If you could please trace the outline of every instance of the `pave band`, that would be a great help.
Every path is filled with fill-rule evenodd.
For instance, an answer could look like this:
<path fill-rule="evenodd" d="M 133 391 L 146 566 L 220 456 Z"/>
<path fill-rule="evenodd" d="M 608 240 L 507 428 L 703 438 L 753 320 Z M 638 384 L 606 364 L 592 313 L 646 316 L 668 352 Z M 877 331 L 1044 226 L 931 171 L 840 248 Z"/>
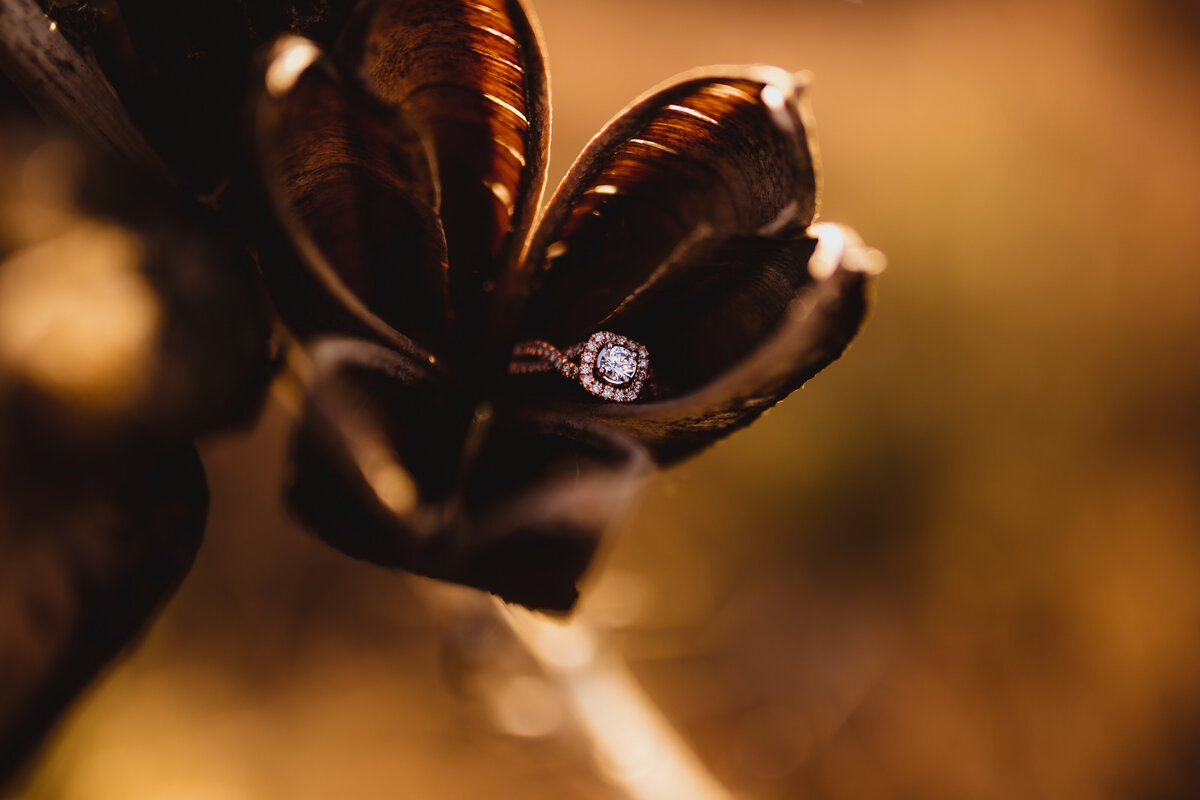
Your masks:
<path fill-rule="evenodd" d="M 593 334 L 584 342 L 573 345 L 564 351 L 543 340 L 529 340 L 518 343 L 513 350 L 508 372 L 513 375 L 552 372 L 558 372 L 570 380 L 577 380 L 587 391 L 600 398 L 617 402 L 629 402 L 655 392 L 654 384 L 650 379 L 649 356 L 646 347 L 630 339 L 611 332 L 602 331 Z"/>

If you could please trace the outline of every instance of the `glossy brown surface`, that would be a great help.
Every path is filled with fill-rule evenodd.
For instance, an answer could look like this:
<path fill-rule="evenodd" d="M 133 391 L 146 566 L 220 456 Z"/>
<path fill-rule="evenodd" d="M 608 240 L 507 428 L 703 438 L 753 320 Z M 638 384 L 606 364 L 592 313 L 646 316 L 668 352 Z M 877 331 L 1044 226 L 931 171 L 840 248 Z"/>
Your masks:
<path fill-rule="evenodd" d="M 263 260 L 276 302 L 315 360 L 297 450 L 294 505 L 313 528 L 337 547 L 360 557 L 489 588 L 510 600 L 566 609 L 596 543 L 645 468 L 643 446 L 661 463 L 681 458 L 747 424 L 838 356 L 863 320 L 868 272 L 837 250 L 820 275 L 810 267 L 818 240 L 808 230 L 818 199 L 803 80 L 770 67 L 711 68 L 681 75 L 629 106 L 584 150 L 539 223 L 524 259 L 519 259 L 544 175 L 547 115 L 544 74 L 536 37 L 519 3 L 381 0 L 361 6 L 330 57 L 304 38 L 280 38 L 257 72 L 257 146 L 268 194 L 299 261 L 272 252 Z M 504 378 L 516 328 L 524 336 L 571 344 L 604 327 L 649 347 L 657 399 L 618 407 L 552 375 Z M 564 515 L 570 494 L 556 480 L 558 473 L 594 473 L 613 503 L 588 502 Z M 574 431 L 575 462 L 544 437 L 542 429 Z M 591 439 L 620 454 L 612 463 L 587 455 Z M 414 369 L 385 367 L 380 345 Z M 510 565 L 500 571 L 479 571 L 487 561 Z M 447 371 L 425 376 L 429 363 Z M 331 344 L 324 334 L 350 335 Z M 392 489 L 407 499 L 388 503 Z"/>
<path fill-rule="evenodd" d="M 494 292 L 507 283 L 506 274 L 513 270 L 541 193 L 548 140 L 546 80 L 539 45 L 519 2 L 498 0 L 465 3 L 376 1 L 365 4 L 341 41 L 344 59 L 355 68 L 367 91 L 386 103 L 398 107 L 427 138 L 433 162 L 441 218 L 447 242 L 447 266 L 457 325 L 473 344 L 492 312 Z"/>
<path fill-rule="evenodd" d="M 723 258 L 718 251 L 739 246 L 729 240 L 761 236 L 788 240 L 801 235 L 815 212 L 816 192 L 814 169 L 800 108 L 802 90 L 780 71 L 749 69 L 682 80 L 628 108 L 589 146 L 560 187 L 539 228 L 529 258 L 532 300 L 523 328 L 564 346 L 603 326 L 617 327 L 622 315 L 656 301 L 669 313 L 676 286 L 693 280 L 757 280 L 762 258 Z M 793 265 L 794 281 L 799 281 L 805 259 Z"/>
<path fill-rule="evenodd" d="M 390 326 L 434 352 L 447 352 L 453 325 L 441 228 L 436 214 L 437 190 L 422 138 L 396 110 L 351 101 L 353 96 L 330 61 L 321 58 L 284 86 L 266 86 L 257 103 L 258 150 L 268 192 L 282 218 L 284 230 L 305 263 L 299 266 L 284 256 L 264 259 L 264 268 L 282 299 L 297 281 L 314 281 L 325 290 L 325 297 L 299 302 L 279 302 L 280 309 L 304 332 L 321 313 L 319 304 L 340 304 L 354 311 L 360 303 Z M 299 39 L 284 39 L 266 61 L 264 82 L 290 58 L 303 58 L 312 46 Z"/>
<path fill-rule="evenodd" d="M 866 290 L 871 276 L 854 268 L 852 254 L 831 277 L 818 281 L 801 278 L 797 288 L 777 269 L 781 266 L 803 271 L 813 244 L 801 239 L 763 270 L 759 283 L 747 282 L 733 292 L 719 285 L 701 284 L 674 309 L 684 314 L 694 310 L 698 316 L 682 318 L 675 337 L 664 337 L 661 351 L 651 351 L 656 364 L 675 356 L 679 366 L 668 362 L 663 374 L 670 377 L 691 363 L 709 368 L 708 358 L 717 359 L 728 354 L 695 341 L 734 339 L 738 333 L 754 332 L 762 336 L 751 351 L 737 353 L 737 361 L 715 376 L 707 370 L 708 382 L 689 391 L 646 402 L 619 405 L 562 401 L 555 406 L 567 412 L 615 426 L 645 445 L 660 463 L 671 463 L 696 452 L 748 424 L 838 358 L 856 334 L 866 313 Z M 718 300 L 715 310 L 699 304 L 712 299 Z M 691 332 L 696 337 L 689 341 L 678 336 Z M 765 315 L 772 309 L 780 315 L 774 318 Z M 747 320 L 762 319 L 756 326 Z M 661 320 L 651 319 L 650 324 L 661 324 Z"/>
<path fill-rule="evenodd" d="M 871 268 L 864 262 L 829 275 L 809 269 L 818 241 L 807 231 L 817 206 L 817 182 L 803 81 L 773 68 L 716 68 L 683 76 L 628 107 L 591 143 L 567 175 L 540 224 L 529 252 L 530 302 L 521 326 L 526 337 L 545 337 L 564 347 L 601 328 L 632 337 L 650 349 L 658 394 L 624 408 L 594 400 L 551 380 L 517 380 L 513 390 L 540 397 L 560 412 L 606 420 L 641 440 L 663 462 L 679 458 L 748 423 L 837 357 L 856 332 L 865 310 L 864 290 Z M 861 261 L 866 251 L 848 257 Z"/>

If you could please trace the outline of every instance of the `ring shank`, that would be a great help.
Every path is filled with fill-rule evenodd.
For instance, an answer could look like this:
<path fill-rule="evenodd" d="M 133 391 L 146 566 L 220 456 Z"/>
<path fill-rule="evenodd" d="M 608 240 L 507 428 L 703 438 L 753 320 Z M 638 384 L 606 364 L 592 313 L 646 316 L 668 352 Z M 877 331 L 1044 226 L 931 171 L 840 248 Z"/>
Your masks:
<path fill-rule="evenodd" d="M 658 389 L 651 376 L 648 352 L 644 345 L 615 333 L 600 331 L 591 335 L 587 341 L 572 345 L 564 351 L 544 340 L 536 339 L 519 342 L 514 346 L 508 372 L 512 375 L 520 375 L 557 372 L 572 381 L 578 381 L 585 390 L 599 398 L 617 402 L 629 402 L 637 399 L 658 396 Z M 631 379 L 618 384 L 603 372 L 603 366 L 597 363 L 598 355 L 609 348 L 623 348 L 636 357 L 636 368 Z"/>

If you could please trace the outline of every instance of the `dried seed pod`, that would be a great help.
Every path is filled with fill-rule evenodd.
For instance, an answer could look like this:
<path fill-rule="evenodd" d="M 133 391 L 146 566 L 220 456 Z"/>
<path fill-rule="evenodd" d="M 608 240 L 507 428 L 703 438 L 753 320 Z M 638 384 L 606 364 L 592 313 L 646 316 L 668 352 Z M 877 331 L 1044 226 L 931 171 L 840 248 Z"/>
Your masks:
<path fill-rule="evenodd" d="M 817 173 L 802 80 L 771 67 L 716 68 L 683 75 L 631 105 L 587 147 L 525 245 L 545 166 L 546 95 L 535 27 L 515 0 L 370 0 L 360 7 L 329 57 L 312 40 L 280 39 L 255 74 L 255 142 L 267 193 L 294 257 L 269 255 L 266 265 L 284 315 L 309 343 L 308 400 L 297 443 L 292 504 L 310 526 L 337 547 L 367 559 L 489 589 L 508 599 L 549 608 L 566 608 L 600 535 L 645 474 L 648 457 L 663 463 L 683 457 L 748 423 L 839 355 L 862 323 L 868 281 L 882 261 L 845 228 L 812 225 L 817 206 Z M 624 342 L 625 367 L 604 363 L 585 341 Z"/>

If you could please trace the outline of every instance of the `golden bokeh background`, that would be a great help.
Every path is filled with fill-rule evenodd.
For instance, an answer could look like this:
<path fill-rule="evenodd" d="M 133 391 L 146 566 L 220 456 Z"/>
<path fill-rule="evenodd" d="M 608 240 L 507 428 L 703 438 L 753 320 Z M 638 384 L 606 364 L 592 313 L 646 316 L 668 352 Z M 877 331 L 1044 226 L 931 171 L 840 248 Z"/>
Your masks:
<path fill-rule="evenodd" d="M 508 622 L 476 594 L 354 562 L 308 536 L 279 508 L 288 415 L 273 403 L 253 434 L 211 440 L 203 448 L 214 499 L 208 532 L 193 572 L 139 646 L 105 675 L 68 717 L 19 796 L 23 800 L 307 800 L 319 798 L 562 798 L 689 797 L 665 785 L 636 794 L 659 756 L 632 718 L 608 718 L 634 755 L 623 761 L 597 746 L 587 707 L 572 700 L 582 658 L 624 664 L 713 783 L 741 799 L 958 798 L 1155 799 L 1200 797 L 1200 106 L 1200 14 L 1188 0 L 861 0 L 602 0 L 538 0 L 551 71 L 554 114 L 551 187 L 594 131 L 636 95 L 673 74 L 702 64 L 764 62 L 811 71 L 824 174 L 823 219 L 848 223 L 890 257 L 869 322 L 848 355 L 750 429 L 656 480 L 591 573 L 576 626 L 553 653 L 518 643 Z"/>

